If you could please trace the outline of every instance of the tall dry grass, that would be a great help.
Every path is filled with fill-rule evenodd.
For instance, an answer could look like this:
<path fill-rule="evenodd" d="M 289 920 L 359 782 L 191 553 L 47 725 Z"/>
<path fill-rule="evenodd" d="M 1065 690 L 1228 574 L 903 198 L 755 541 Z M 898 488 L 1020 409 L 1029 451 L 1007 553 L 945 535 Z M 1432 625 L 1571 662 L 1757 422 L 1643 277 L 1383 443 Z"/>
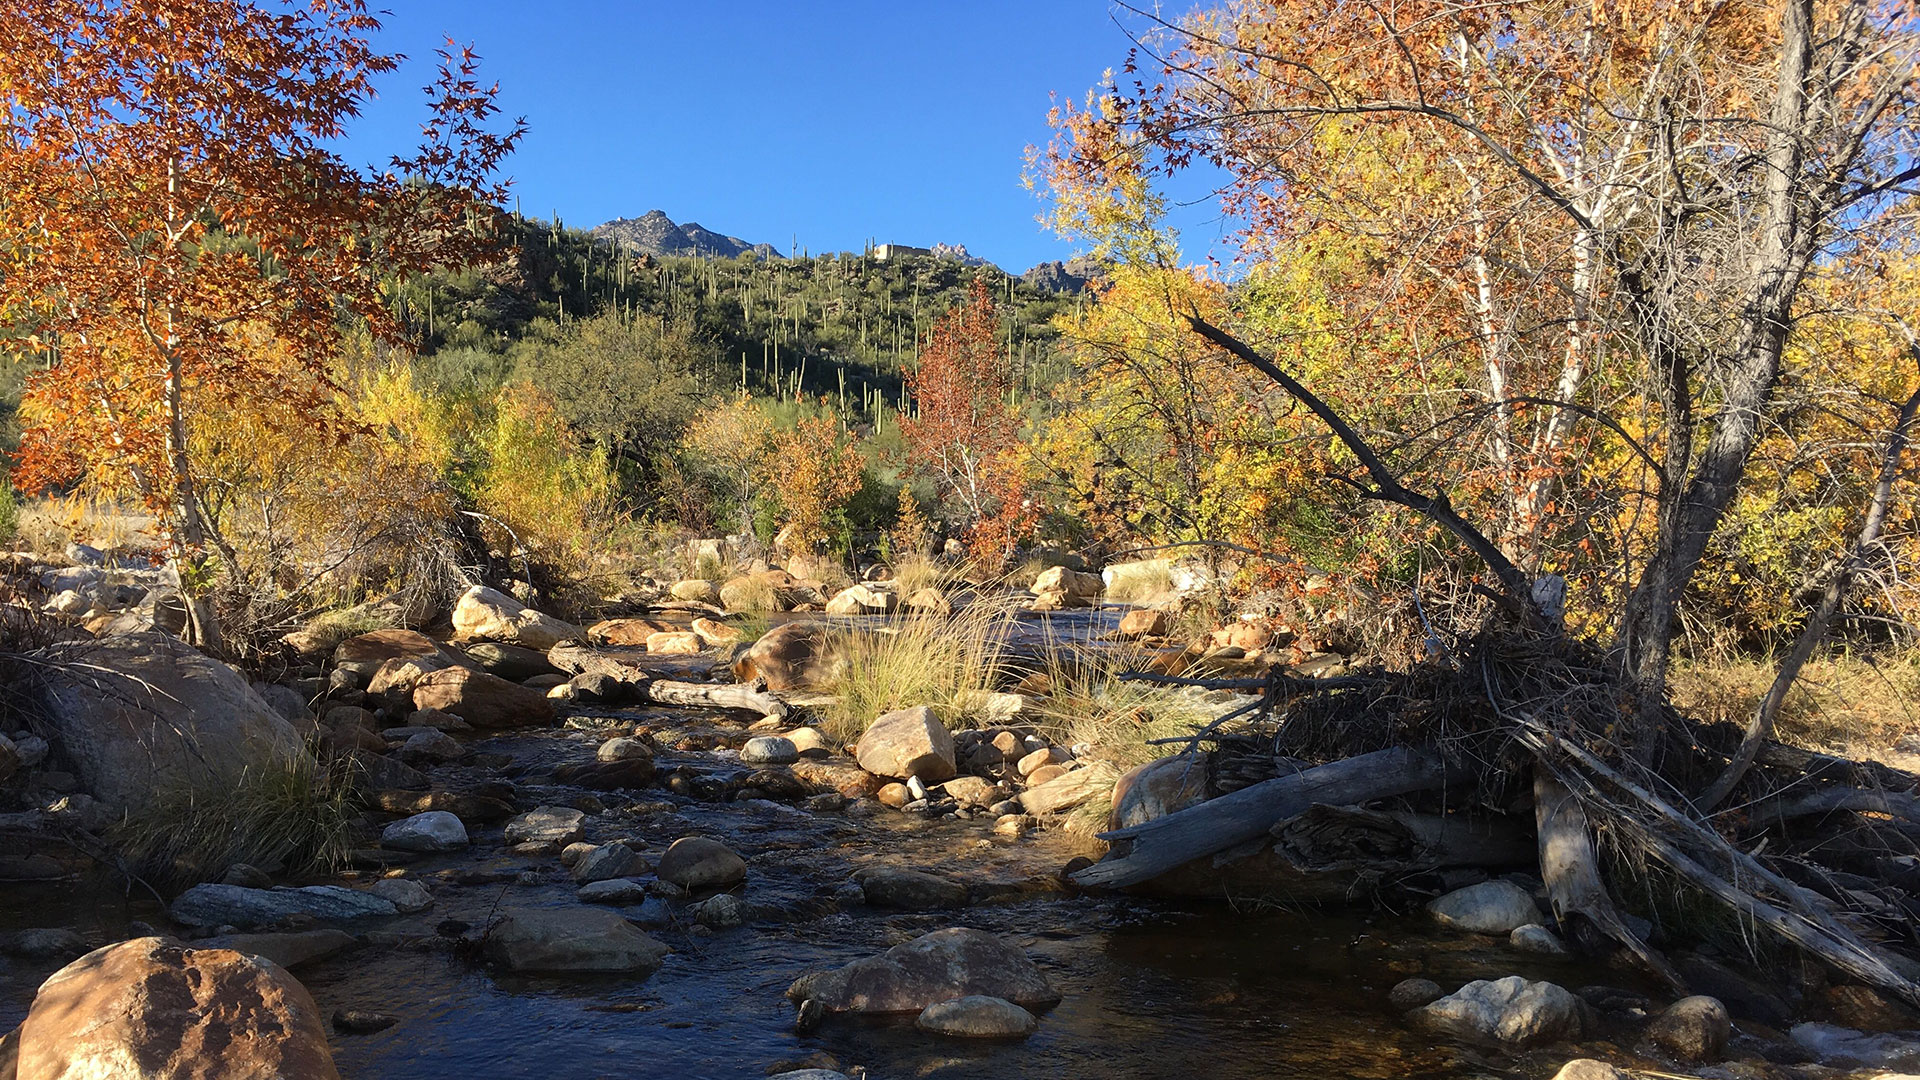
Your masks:
<path fill-rule="evenodd" d="M 1785 700 L 1776 724 L 1778 738 L 1810 749 L 1857 758 L 1884 759 L 1900 736 L 1920 732 L 1920 653 L 1906 652 L 1884 655 L 1841 655 L 1810 660 Z M 1744 726 L 1770 687 L 1777 669 L 1773 662 L 1763 659 L 1736 658 L 1678 664 L 1668 680 L 1674 704 L 1683 712 L 1705 721 L 1725 721 Z"/>
<path fill-rule="evenodd" d="M 344 863 L 351 849 L 352 827 L 357 808 L 350 777 L 340 768 L 329 768 L 307 753 L 289 760 L 247 772 L 238 784 L 224 790 L 184 789 L 161 794 L 150 809 L 125 819 L 111 831 L 110 840 L 147 879 L 170 885 L 209 880 L 234 863 L 245 863 L 269 870 L 331 869 Z"/>
<path fill-rule="evenodd" d="M 882 625 L 848 633 L 841 645 L 845 671 L 833 688 L 838 698 L 822 720 L 830 735 L 843 741 L 857 740 L 875 717 L 896 709 L 930 705 L 949 727 L 964 727 L 985 714 L 985 698 L 995 690 L 1009 629 L 1018 609 L 1008 603 L 978 602 L 961 609 L 951 617 L 910 613 L 894 616 Z"/>

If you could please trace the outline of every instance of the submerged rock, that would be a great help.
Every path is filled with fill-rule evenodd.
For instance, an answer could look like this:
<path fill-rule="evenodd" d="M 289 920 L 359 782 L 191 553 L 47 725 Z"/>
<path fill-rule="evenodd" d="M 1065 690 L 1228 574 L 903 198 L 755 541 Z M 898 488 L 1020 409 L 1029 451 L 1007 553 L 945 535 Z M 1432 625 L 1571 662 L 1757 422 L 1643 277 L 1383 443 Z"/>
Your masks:
<path fill-rule="evenodd" d="M 670 950 L 614 912 L 601 908 L 577 907 L 545 910 L 524 910 L 511 913 L 486 934 L 486 953 L 495 964 L 514 972 L 578 973 L 605 972 L 650 972 L 657 970 Z"/>
<path fill-rule="evenodd" d="M 325 921 L 341 921 L 399 914 L 393 902 L 373 894 L 339 886 L 319 885 L 296 888 L 256 889 L 222 884 L 204 883 L 189 889 L 174 900 L 168 912 L 176 921 L 188 926 L 215 926 L 230 925 L 244 929 L 256 929 L 274 924 L 291 916 L 302 915 Z"/>
<path fill-rule="evenodd" d="M 370 885 L 367 892 L 391 902 L 402 914 L 415 913 L 429 909 L 435 903 L 431 892 L 419 882 L 408 878 L 385 878 Z"/>
<path fill-rule="evenodd" d="M 965 907 L 968 901 L 968 891 L 965 885 L 937 875 L 909 869 L 885 866 L 871 866 L 854 873 L 854 880 L 861 888 L 865 902 L 874 906 L 919 911 Z"/>
<path fill-rule="evenodd" d="M 320 1012 L 305 988 L 281 967 L 269 961 L 228 949 L 190 949 L 164 938 L 148 937 L 123 942 L 91 953 L 60 970 L 42 984 L 18 1033 L 17 1075 L 21 1080 L 173 1078 L 200 1080 L 338 1080 Z"/>
<path fill-rule="evenodd" d="M 930 1005 L 920 1013 L 915 1022 L 916 1029 L 949 1036 L 984 1038 L 1007 1038 L 1024 1037 L 1037 1029 L 1038 1022 L 1032 1013 L 1016 1004 L 997 997 L 974 995 Z"/>
<path fill-rule="evenodd" d="M 1055 1005 L 1061 997 L 1041 970 L 1020 950 L 983 931 L 969 928 L 952 928 L 931 933 L 877 955 L 854 962 L 836 970 L 805 975 L 790 986 L 786 995 L 794 1002 L 816 1001 L 831 1012 L 916 1013 L 934 1004 L 970 996 L 998 997 L 1032 1009 Z"/>

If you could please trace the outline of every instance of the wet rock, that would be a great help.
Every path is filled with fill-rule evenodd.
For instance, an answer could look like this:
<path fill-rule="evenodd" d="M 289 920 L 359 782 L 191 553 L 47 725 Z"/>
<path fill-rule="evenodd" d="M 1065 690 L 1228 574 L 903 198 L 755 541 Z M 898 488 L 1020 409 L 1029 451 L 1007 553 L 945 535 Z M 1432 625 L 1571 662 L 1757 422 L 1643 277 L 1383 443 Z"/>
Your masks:
<path fill-rule="evenodd" d="M 401 914 L 410 914 L 424 911 L 433 906 L 434 899 L 430 891 L 419 882 L 410 878 L 383 878 L 369 886 L 367 892 L 391 902 Z"/>
<path fill-rule="evenodd" d="M 22 1080 L 153 1077 L 191 1077 L 197 1080 L 338 1080 L 317 1006 L 302 985 L 276 964 L 227 949 L 188 949 L 166 939 L 149 937 L 127 941 L 90 953 L 64 968 L 43 983 L 18 1034 L 17 1076 Z"/>
<path fill-rule="evenodd" d="M 543 693 L 480 671 L 455 667 L 423 674 L 413 687 L 412 700 L 416 708 L 437 710 L 458 716 L 479 729 L 504 729 L 545 725 L 555 718 L 554 706 Z"/>
<path fill-rule="evenodd" d="M 705 642 L 699 634 L 690 630 L 677 630 L 651 634 L 644 645 L 648 654 L 665 655 L 691 655 L 701 653 L 705 647 Z"/>
<path fill-rule="evenodd" d="M 1920 1031 L 1920 1014 L 1910 1007 L 1891 1001 L 1868 987 L 1856 985 L 1826 987 L 1823 998 L 1835 1021 L 1841 1026 L 1866 1032 Z"/>
<path fill-rule="evenodd" d="M 245 930 L 266 927 L 293 916 L 306 916 L 325 921 L 341 921 L 398 914 L 396 906 L 382 897 L 339 886 L 320 885 L 297 888 L 252 889 L 220 884 L 204 883 L 189 889 L 174 900 L 168 911 L 177 922 L 190 926 L 234 926 Z"/>
<path fill-rule="evenodd" d="M 742 682 L 760 678 L 766 681 L 769 689 L 777 691 L 821 688 L 831 683 L 841 667 L 830 628 L 818 623 L 794 622 L 775 627 L 757 640 L 733 666 L 735 678 Z"/>
<path fill-rule="evenodd" d="M 578 889 L 577 897 L 581 902 L 614 905 L 630 905 L 644 902 L 647 897 L 647 889 L 643 883 L 624 878 L 613 878 L 591 882 Z"/>
<path fill-rule="evenodd" d="M 389 1014 L 357 1009 L 340 1009 L 334 1012 L 331 1020 L 336 1031 L 349 1034 L 368 1034 L 383 1030 L 398 1023 L 398 1017 Z"/>
<path fill-rule="evenodd" d="M 1146 823 L 1190 807 L 1206 800 L 1210 760 L 1206 754 L 1181 754 L 1161 758 L 1134 768 L 1121 775 L 1114 785 L 1108 825 L 1110 829 L 1126 828 Z"/>
<path fill-rule="evenodd" d="M 952 736 L 930 707 L 918 706 L 887 713 L 875 719 L 857 745 L 854 755 L 862 768 L 879 776 L 899 778 L 916 777 L 927 783 L 938 783 L 956 776 L 956 750 Z"/>
<path fill-rule="evenodd" d="M 456 761 L 465 756 L 466 752 L 463 746 L 451 736 L 438 729 L 429 728 L 408 734 L 397 752 L 404 759 L 417 762 L 440 763 Z"/>
<path fill-rule="evenodd" d="M 1108 766 L 1097 764 L 1068 772 L 1031 787 L 1019 796 L 1020 803 L 1027 813 L 1038 815 L 1058 813 L 1070 810 L 1096 798 L 1107 798 L 1115 782 L 1115 774 Z"/>
<path fill-rule="evenodd" d="M 836 792 L 828 792 L 808 797 L 802 804 L 802 808 L 814 813 L 842 811 L 846 806 L 848 801 L 846 797 Z"/>
<path fill-rule="evenodd" d="M 570 868 L 598 845 L 580 841 L 565 845 L 560 851 L 559 860 L 562 866 Z"/>
<path fill-rule="evenodd" d="M 429 811 L 390 824 L 382 831 L 381 846 L 397 850 L 427 853 L 458 850 L 467 846 L 469 839 L 464 825 L 456 815 L 443 811 Z"/>
<path fill-rule="evenodd" d="M 746 904 L 738 897 L 727 893 L 721 893 L 689 907 L 688 911 L 698 925 L 718 930 L 735 928 L 744 924 L 747 916 Z"/>
<path fill-rule="evenodd" d="M 849 799 L 857 799 L 873 795 L 887 782 L 857 766 L 840 762 L 822 761 L 803 757 L 789 766 L 791 773 L 804 782 L 816 788 L 830 789 Z"/>
<path fill-rule="evenodd" d="M 659 879 L 689 891 L 730 888 L 744 880 L 748 868 L 741 857 L 719 841 L 699 836 L 690 836 L 677 839 L 661 857 L 656 872 Z"/>
<path fill-rule="evenodd" d="M 638 854 L 624 844 L 611 843 L 594 847 L 574 862 L 571 868 L 571 874 L 576 882 L 584 884 L 625 877 L 640 872 L 644 865 Z"/>
<path fill-rule="evenodd" d="M 1538 924 L 1528 924 L 1514 929 L 1509 936 L 1509 942 L 1513 947 L 1522 951 L 1545 955 L 1559 956 L 1568 954 L 1569 950 L 1559 937 L 1546 927 Z"/>
<path fill-rule="evenodd" d="M 751 764 L 791 764 L 799 760 L 799 749 L 790 739 L 776 736 L 762 736 L 747 740 L 741 751 L 741 761 Z"/>
<path fill-rule="evenodd" d="M 601 908 L 575 907 L 569 908 L 513 911 L 487 933 L 485 951 L 494 963 L 510 971 L 555 973 L 652 972 L 658 968 L 670 950 L 613 912 Z"/>
<path fill-rule="evenodd" d="M 271 774 L 306 758 L 300 735 L 232 669 L 161 633 L 139 633 L 102 640 L 51 645 L 28 654 L 42 678 L 41 714 L 89 794 L 113 811 L 141 811 L 178 792 L 229 792 L 247 775 Z"/>
<path fill-rule="evenodd" d="M 1508 935 L 1518 927 L 1540 923 L 1541 914 L 1531 894 L 1513 883 L 1502 880 L 1491 880 L 1451 892 L 1430 902 L 1427 908 L 1438 923 L 1446 928 L 1474 933 Z"/>
<path fill-rule="evenodd" d="M 1389 992 L 1389 1002 L 1397 1008 L 1404 1010 L 1419 1008 L 1435 1001 L 1444 996 L 1444 991 L 1438 984 L 1431 980 L 1423 978 L 1409 978 L 1395 985 Z"/>
<path fill-rule="evenodd" d="M 1054 566 L 1042 571 L 1035 579 L 1031 591 L 1038 596 L 1053 594 L 1079 600 L 1089 600 L 1099 596 L 1104 590 L 1105 584 L 1100 575 L 1081 572 L 1062 566 Z"/>
<path fill-rule="evenodd" d="M 1409 1014 L 1412 1021 L 1425 1030 L 1463 1041 L 1519 1049 L 1580 1037 L 1583 1027 L 1579 999 L 1563 988 L 1548 982 L 1530 982 L 1516 975 L 1497 980 L 1478 980 Z"/>
<path fill-rule="evenodd" d="M 622 760 L 567 764 L 554 769 L 555 780 L 598 791 L 606 791 L 645 788 L 652 784 L 656 774 L 656 765 L 651 757 L 629 757 Z"/>
<path fill-rule="evenodd" d="M 1710 996 L 1692 996 L 1677 1001 L 1661 1012 L 1647 1027 L 1646 1035 L 1656 1045 L 1679 1060 L 1691 1063 L 1708 1063 L 1719 1060 L 1731 1032 L 1731 1019 L 1724 1004 Z"/>
<path fill-rule="evenodd" d="M 579 628 L 524 606 L 506 594 L 484 586 L 475 586 L 462 595 L 452 613 L 452 624 L 459 639 L 502 642 L 544 652 L 559 643 L 583 637 Z"/>
<path fill-rule="evenodd" d="M 87 941 L 74 930 L 63 928 L 32 928 L 0 934 L 0 953 L 36 961 L 69 960 L 91 951 Z"/>
<path fill-rule="evenodd" d="M 467 646 L 465 653 L 481 670 L 509 681 L 519 683 L 538 676 L 558 674 L 558 670 L 549 661 L 544 651 L 517 645 L 494 642 L 483 642 Z"/>
<path fill-rule="evenodd" d="M 578 809 L 556 806 L 541 806 L 509 821 L 505 828 L 505 838 L 508 843 L 547 843 L 562 845 L 581 840 L 585 836 L 584 823 L 586 815 Z"/>
<path fill-rule="evenodd" d="M 789 987 L 787 997 L 797 1003 L 815 1000 L 831 1012 L 916 1013 L 933 1004 L 969 996 L 998 997 L 1029 1008 L 1049 1007 L 1061 998 L 1045 975 L 1022 951 L 985 932 L 969 928 L 954 928 L 934 932 L 835 970 L 805 975 Z"/>
<path fill-rule="evenodd" d="M 401 814 L 416 814 L 431 811 L 444 811 L 453 814 L 467 824 L 490 824 L 505 821 L 514 816 L 512 804 L 502 799 L 474 792 L 376 790 L 368 794 L 368 804 L 386 812 Z"/>
<path fill-rule="evenodd" d="M 358 947 L 359 943 L 354 937 L 338 929 L 328 928 L 299 932 L 225 935 L 196 941 L 194 947 L 228 949 L 247 955 L 259 957 L 285 968 L 292 968 L 338 955 Z"/>
<path fill-rule="evenodd" d="M 872 866 L 861 869 L 852 876 L 860 886 L 866 903 L 874 906 L 919 911 L 957 908 L 966 906 L 969 896 L 965 885 L 937 875 L 898 867 Z"/>
<path fill-rule="evenodd" d="M 629 704 L 639 699 L 640 690 L 634 681 L 622 675 L 609 672 L 591 671 L 575 675 L 564 685 L 547 691 L 549 698 L 560 696 L 583 706 L 617 707 Z"/>
<path fill-rule="evenodd" d="M 1024 1037 L 1037 1029 L 1038 1021 L 1029 1011 L 1013 1003 L 997 997 L 974 995 L 929 1005 L 916 1018 L 915 1027 L 923 1031 L 948 1036 L 982 1038 L 1011 1038 Z"/>
<path fill-rule="evenodd" d="M 617 737 L 601 743 L 596 753 L 597 760 L 604 762 L 613 762 L 640 759 L 653 760 L 653 752 L 646 742 L 639 739 L 627 737 Z"/>

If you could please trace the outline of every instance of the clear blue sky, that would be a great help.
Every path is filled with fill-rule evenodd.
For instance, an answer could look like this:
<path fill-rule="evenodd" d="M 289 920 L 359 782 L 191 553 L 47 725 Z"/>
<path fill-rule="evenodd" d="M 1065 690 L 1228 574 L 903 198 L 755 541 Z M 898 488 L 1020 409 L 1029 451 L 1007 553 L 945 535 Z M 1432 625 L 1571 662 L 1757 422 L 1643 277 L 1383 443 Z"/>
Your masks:
<path fill-rule="evenodd" d="M 1075 251 L 1035 222 L 1044 205 L 1022 185 L 1025 147 L 1046 144 L 1051 93 L 1078 100 L 1125 57 L 1130 43 L 1102 0 L 852 0 L 831 3 L 699 0 L 656 2 L 394 0 L 378 43 L 411 59 L 388 78 L 342 149 L 351 163 L 383 165 L 393 150 L 415 143 L 434 48 L 448 37 L 477 46 L 507 115 L 525 115 L 531 130 L 507 168 L 524 212 L 582 227 L 659 208 L 671 217 L 781 249 L 860 250 L 867 240 L 910 244 L 959 243 L 1015 272 Z M 1218 231 L 1208 212 L 1187 213 L 1189 254 Z"/>

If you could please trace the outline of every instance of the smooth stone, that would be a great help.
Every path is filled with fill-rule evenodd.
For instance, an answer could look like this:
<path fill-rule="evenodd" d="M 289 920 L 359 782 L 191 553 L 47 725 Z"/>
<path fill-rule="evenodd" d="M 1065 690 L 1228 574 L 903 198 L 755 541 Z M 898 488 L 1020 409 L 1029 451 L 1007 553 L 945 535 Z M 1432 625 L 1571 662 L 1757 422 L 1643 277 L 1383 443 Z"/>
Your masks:
<path fill-rule="evenodd" d="M 1389 1002 L 1397 1008 L 1404 1010 L 1419 1008 L 1435 1001 L 1444 996 L 1444 990 L 1435 982 L 1429 979 L 1415 977 L 1403 980 L 1395 985 L 1389 992 Z"/>
<path fill-rule="evenodd" d="M 257 929 L 294 915 L 303 915 L 322 920 L 347 920 L 398 915 L 397 906 L 382 897 L 338 886 L 320 885 L 296 888 L 253 889 L 205 882 L 187 890 L 174 900 L 168 911 L 176 921 L 188 926 L 233 926 L 243 929 Z"/>
<path fill-rule="evenodd" d="M 1557 935 L 1544 926 L 1537 924 L 1528 924 L 1514 929 L 1509 936 L 1509 942 L 1514 948 L 1524 951 L 1544 955 L 1560 956 L 1569 954 L 1569 950 Z"/>
<path fill-rule="evenodd" d="M 789 1000 L 799 1003 L 814 999 L 830 1011 L 874 1013 L 918 1013 L 930 1005 L 967 996 L 996 996 L 1030 1008 L 1052 1006 L 1061 996 L 1042 971 L 1020 950 L 981 930 L 959 927 L 932 932 L 875 956 L 859 959 L 838 969 L 808 974 L 795 981 L 786 992 Z"/>
<path fill-rule="evenodd" d="M 741 857 L 719 841 L 699 836 L 690 836 L 677 839 L 661 857 L 656 872 L 659 879 L 689 891 L 730 888 L 744 880 L 747 870 L 746 863 Z"/>
<path fill-rule="evenodd" d="M 426 910 L 434 904 L 433 895 L 422 883 L 410 878 L 384 878 L 369 885 L 368 892 L 388 900 L 403 914 L 411 914 Z"/>
<path fill-rule="evenodd" d="M 642 870 L 644 865 L 638 854 L 624 844 L 611 843 L 597 846 L 579 858 L 570 869 L 575 882 L 583 884 L 626 877 Z"/>
<path fill-rule="evenodd" d="M 615 905 L 630 905 L 644 902 L 648 896 L 645 884 L 626 878 L 611 878 L 591 882 L 581 886 L 576 895 L 580 902 Z"/>
<path fill-rule="evenodd" d="M 428 811 L 390 824 L 382 831 L 381 846 L 396 850 L 427 853 L 454 851 L 468 846 L 469 838 L 464 825 L 456 815 L 446 811 Z"/>
<path fill-rule="evenodd" d="M 530 843 L 548 843 L 562 845 L 580 840 L 584 837 L 584 821 L 586 816 L 582 811 L 568 807 L 541 806 L 509 821 L 505 828 L 505 838 L 509 844 Z"/>
<path fill-rule="evenodd" d="M 247 955 L 259 957 L 285 968 L 291 968 L 337 955 L 357 947 L 359 942 L 351 935 L 333 927 L 302 932 L 223 935 L 195 941 L 193 947 L 229 949 Z"/>
<path fill-rule="evenodd" d="M 1497 980 L 1475 980 L 1453 993 L 1412 1012 L 1409 1019 L 1426 1030 L 1460 1040 L 1515 1049 L 1580 1037 L 1583 1026 L 1579 999 L 1563 988 L 1548 982 L 1530 982 L 1516 975 Z"/>
<path fill-rule="evenodd" d="M 486 953 L 495 964 L 514 972 L 578 973 L 619 972 L 652 972 L 660 966 L 670 949 L 613 912 L 601 908 L 575 907 L 555 909 L 523 910 L 510 913 L 487 934 Z"/>
<path fill-rule="evenodd" d="M 791 764 L 799 759 L 799 749 L 790 739 L 777 736 L 762 736 L 747 740 L 741 751 L 741 761 L 751 764 Z"/>
<path fill-rule="evenodd" d="M 1430 913 L 1443 927 L 1473 933 L 1510 935 L 1517 927 L 1540 923 L 1540 911 L 1531 894 L 1517 885 L 1504 880 L 1491 880 L 1456 890 L 1433 900 L 1427 906 Z"/>
<path fill-rule="evenodd" d="M 966 906 L 969 893 L 965 885 L 937 875 L 909 869 L 885 866 L 870 866 L 857 871 L 852 877 L 861 887 L 866 903 L 874 906 L 916 911 L 958 908 Z"/>
<path fill-rule="evenodd" d="M 948 1036 L 983 1038 L 1009 1038 L 1024 1037 L 1037 1029 L 1038 1022 L 1032 1013 L 1018 1005 L 997 997 L 973 995 L 930 1005 L 916 1017 L 915 1027 L 921 1030 Z"/>
<path fill-rule="evenodd" d="M 1687 1063 L 1711 1063 L 1719 1059 L 1731 1034 L 1731 1018 L 1725 1005 L 1714 997 L 1695 995 L 1674 1002 L 1651 1021 L 1646 1030 L 1647 1037 L 1664 1051 Z"/>

